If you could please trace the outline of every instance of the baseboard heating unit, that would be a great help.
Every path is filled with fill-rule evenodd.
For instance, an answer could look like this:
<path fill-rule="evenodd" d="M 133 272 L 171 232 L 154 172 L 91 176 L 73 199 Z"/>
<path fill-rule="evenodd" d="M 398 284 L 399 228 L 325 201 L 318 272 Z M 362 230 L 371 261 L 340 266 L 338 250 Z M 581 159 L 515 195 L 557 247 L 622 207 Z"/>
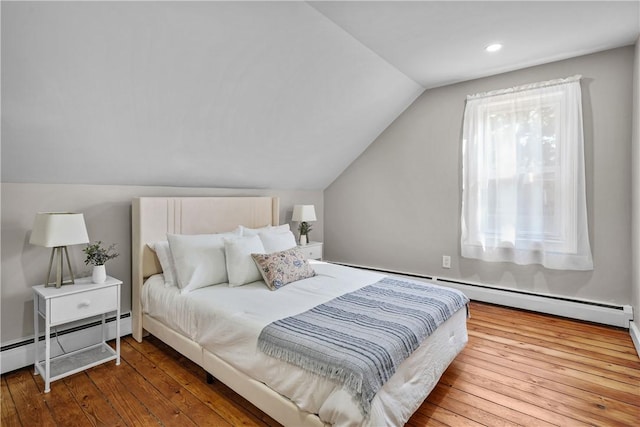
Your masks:
<path fill-rule="evenodd" d="M 472 300 L 500 305 L 581 320 L 609 325 L 629 329 L 633 314 L 632 305 L 615 305 L 585 300 L 568 298 L 559 296 L 536 294 L 523 291 L 441 277 L 422 275 L 343 263 L 335 263 L 337 264 L 420 280 L 432 280 L 444 286 L 454 288 L 463 292 Z"/>

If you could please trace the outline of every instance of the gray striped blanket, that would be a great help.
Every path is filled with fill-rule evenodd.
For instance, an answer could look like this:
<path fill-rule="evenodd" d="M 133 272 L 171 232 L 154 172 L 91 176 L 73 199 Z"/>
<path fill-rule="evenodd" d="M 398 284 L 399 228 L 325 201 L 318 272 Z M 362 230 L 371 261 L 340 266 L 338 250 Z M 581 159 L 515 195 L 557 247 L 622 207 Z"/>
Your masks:
<path fill-rule="evenodd" d="M 468 298 L 459 291 L 425 283 L 399 280 L 388 277 L 376 283 L 336 298 L 300 314 L 273 322 L 262 330 L 258 340 L 258 347 L 264 353 L 341 384 L 351 393 L 365 416 L 369 413 L 372 400 L 376 393 L 395 372 L 398 366 L 441 324 L 469 302 Z"/>

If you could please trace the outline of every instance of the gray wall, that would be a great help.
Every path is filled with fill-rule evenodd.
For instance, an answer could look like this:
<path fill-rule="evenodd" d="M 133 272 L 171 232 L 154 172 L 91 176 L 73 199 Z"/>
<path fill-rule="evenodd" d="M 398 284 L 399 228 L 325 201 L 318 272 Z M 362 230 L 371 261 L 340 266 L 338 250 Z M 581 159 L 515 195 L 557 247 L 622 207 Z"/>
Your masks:
<path fill-rule="evenodd" d="M 608 51 L 426 91 L 325 191 L 325 255 L 327 259 L 348 263 L 498 285 L 502 287 L 628 305 L 631 300 L 631 159 L 633 46 Z M 575 75 L 582 75 L 589 231 L 595 266 L 592 272 L 553 271 L 537 266 L 519 266 L 508 263 L 492 263 L 460 258 L 461 128 L 466 95 L 528 83 Z M 451 255 L 451 269 L 441 268 L 442 255 Z"/>
<path fill-rule="evenodd" d="M 632 196 L 633 204 L 632 233 L 632 299 L 635 316 L 634 321 L 636 326 L 640 331 L 640 37 L 636 43 L 635 50 L 634 73 L 633 108 L 633 126 L 632 157 L 633 177 L 632 188 L 633 192 Z M 636 349 L 640 352 L 640 348 Z"/>
<path fill-rule="evenodd" d="M 122 312 L 130 311 L 131 304 L 131 251 L 130 210 L 132 198 L 143 196 L 274 196 L 280 197 L 280 223 L 290 222 L 294 204 L 315 204 L 318 218 L 311 233 L 312 239 L 323 241 L 323 195 L 321 191 L 240 190 L 223 189 L 98 185 L 38 184 L 2 183 L 1 190 L 2 207 L 1 240 L 1 339 L 4 344 L 33 335 L 33 325 L 32 286 L 43 283 L 47 270 L 50 252 L 47 248 L 30 245 L 29 240 L 35 213 L 43 211 L 71 211 L 84 213 L 90 239 L 116 244 L 120 256 L 107 264 L 107 273 L 123 280 L 122 301 Z M 82 276 L 91 275 L 91 270 L 83 264 L 84 257 L 81 250 L 84 245 L 69 247 L 74 271 Z M 297 223 L 293 223 L 291 227 L 297 227 Z"/>

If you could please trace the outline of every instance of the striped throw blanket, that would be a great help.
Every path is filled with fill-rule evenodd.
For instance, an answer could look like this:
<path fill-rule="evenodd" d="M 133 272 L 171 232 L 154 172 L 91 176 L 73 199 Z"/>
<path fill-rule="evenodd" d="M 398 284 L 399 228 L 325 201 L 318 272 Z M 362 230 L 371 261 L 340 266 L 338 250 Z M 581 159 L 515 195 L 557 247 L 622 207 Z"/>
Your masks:
<path fill-rule="evenodd" d="M 365 416 L 369 413 L 372 400 L 376 393 L 395 372 L 397 368 L 436 328 L 469 302 L 468 298 L 459 291 L 425 283 L 393 279 L 388 277 L 376 283 L 336 298 L 300 314 L 273 322 L 262 330 L 258 340 L 258 347 L 264 353 L 341 384 L 351 393 Z"/>

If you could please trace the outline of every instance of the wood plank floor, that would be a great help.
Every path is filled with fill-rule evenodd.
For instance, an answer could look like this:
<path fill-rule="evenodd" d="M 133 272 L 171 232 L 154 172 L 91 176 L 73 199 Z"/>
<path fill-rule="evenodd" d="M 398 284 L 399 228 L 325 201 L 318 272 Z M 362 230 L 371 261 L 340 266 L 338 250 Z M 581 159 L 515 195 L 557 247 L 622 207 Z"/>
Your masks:
<path fill-rule="evenodd" d="M 445 373 L 432 393 L 410 420 L 408 426 L 550 426 L 636 426 L 640 425 L 640 363 L 628 331 L 473 302 L 471 306 L 472 317 L 468 320 L 469 343 Z M 122 364 L 117 369 L 112 362 L 52 383 L 51 393 L 43 394 L 43 381 L 26 368 L 3 375 L 1 381 L 1 426 L 197 426 L 278 426 L 276 422 L 218 381 L 207 385 L 203 370 L 153 337 L 139 344 L 129 336 L 122 340 Z"/>

